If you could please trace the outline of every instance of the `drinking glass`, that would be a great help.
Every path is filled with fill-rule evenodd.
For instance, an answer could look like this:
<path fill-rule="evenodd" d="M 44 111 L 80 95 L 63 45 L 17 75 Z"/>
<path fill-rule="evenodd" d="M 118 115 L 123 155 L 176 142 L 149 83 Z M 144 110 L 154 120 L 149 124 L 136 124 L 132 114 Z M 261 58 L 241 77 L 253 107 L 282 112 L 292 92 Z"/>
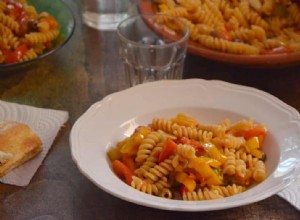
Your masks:
<path fill-rule="evenodd" d="M 88 1 L 83 1 L 83 22 L 87 25 L 93 28 L 100 30 L 115 30 L 120 21 L 121 21 L 128 17 L 128 12 L 134 1 L 132 0 L 90 0 Z"/>
<path fill-rule="evenodd" d="M 187 41 L 189 36 L 189 28 L 181 21 L 175 17 L 157 14 L 147 15 L 140 14 L 128 18 L 122 21 L 117 27 L 117 31 L 120 41 L 120 56 L 124 64 L 126 75 L 130 85 L 131 86 L 146 82 L 165 79 L 181 79 L 183 74 L 184 61 L 186 56 Z"/>

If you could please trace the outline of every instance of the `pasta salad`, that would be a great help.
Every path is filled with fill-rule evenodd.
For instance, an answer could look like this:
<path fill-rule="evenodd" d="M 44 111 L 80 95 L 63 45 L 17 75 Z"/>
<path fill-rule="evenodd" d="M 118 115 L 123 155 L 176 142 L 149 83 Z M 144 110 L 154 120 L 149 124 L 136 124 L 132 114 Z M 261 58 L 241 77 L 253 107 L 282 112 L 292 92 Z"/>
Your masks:
<path fill-rule="evenodd" d="M 209 200 L 218 199 L 235 195 L 244 191 L 255 184 L 262 182 L 266 177 L 266 169 L 264 161 L 266 157 L 262 149 L 262 144 L 267 132 L 266 127 L 262 124 L 258 124 L 252 119 L 247 120 L 245 119 L 233 123 L 228 119 L 216 124 L 206 124 L 199 122 L 196 118 L 184 113 L 179 113 L 173 118 L 154 118 L 150 124 L 145 126 L 139 126 L 130 137 L 124 139 L 117 143 L 115 147 L 109 149 L 108 156 L 112 163 L 112 168 L 115 174 L 127 184 L 139 191 L 149 194 L 170 199 L 189 200 Z"/>
<path fill-rule="evenodd" d="M 35 7 L 27 4 L 25 0 L 0 0 L 0 64 L 9 64 L 27 61 L 33 59 L 49 50 L 53 49 L 52 43 L 59 35 L 60 33 L 57 20 L 47 12 L 37 12 Z"/>
<path fill-rule="evenodd" d="M 232 0 L 228 1 L 218 0 L 153 0 L 155 11 L 160 14 L 175 16 L 182 20 L 190 29 L 190 39 L 193 43 L 202 47 L 217 51 L 235 54 L 255 55 L 260 54 L 273 54 L 288 53 L 300 51 L 300 14 L 299 1 L 287 0 Z"/>

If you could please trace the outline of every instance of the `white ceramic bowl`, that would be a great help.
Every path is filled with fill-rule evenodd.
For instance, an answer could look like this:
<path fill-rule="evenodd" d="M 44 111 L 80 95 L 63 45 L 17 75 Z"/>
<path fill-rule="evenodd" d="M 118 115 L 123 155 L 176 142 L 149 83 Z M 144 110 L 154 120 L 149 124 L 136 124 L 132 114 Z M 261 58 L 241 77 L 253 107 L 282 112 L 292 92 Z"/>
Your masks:
<path fill-rule="evenodd" d="M 72 156 L 80 171 L 90 180 L 103 190 L 117 197 L 137 204 L 166 210 L 187 211 L 206 211 L 230 208 L 244 205 L 262 200 L 275 194 L 291 184 L 300 174 L 300 115 L 296 110 L 268 93 L 252 88 L 219 81 L 209 81 L 198 79 L 167 81 L 161 81 L 139 85 L 123 91 L 112 94 L 91 106 L 77 121 L 72 128 L 70 139 Z M 194 116 L 204 123 L 216 123 L 226 118 L 235 121 L 252 117 L 258 122 L 264 123 L 269 131 L 263 146 L 263 151 L 267 154 L 266 166 L 268 179 L 240 194 L 222 199 L 207 201 L 186 201 L 170 200 L 149 195 L 138 191 L 125 184 L 112 171 L 110 162 L 106 154 L 109 148 L 125 137 L 130 135 L 138 125 L 144 125 L 150 123 L 152 118 L 159 116 L 169 118 L 180 112 L 184 112 Z"/>

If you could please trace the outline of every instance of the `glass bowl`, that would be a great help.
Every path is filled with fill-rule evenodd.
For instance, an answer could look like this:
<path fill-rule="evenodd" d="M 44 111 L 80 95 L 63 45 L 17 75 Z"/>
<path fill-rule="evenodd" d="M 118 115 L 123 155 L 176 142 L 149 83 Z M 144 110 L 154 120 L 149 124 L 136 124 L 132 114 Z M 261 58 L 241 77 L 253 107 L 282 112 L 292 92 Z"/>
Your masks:
<path fill-rule="evenodd" d="M 28 66 L 33 63 L 46 57 L 62 48 L 69 41 L 73 34 L 75 27 L 75 21 L 74 16 L 72 12 L 68 6 L 63 1 L 59 0 L 27 0 L 27 4 L 34 6 L 37 12 L 39 13 L 43 12 L 47 12 L 55 18 L 59 25 L 59 29 L 60 33 L 58 37 L 52 42 L 53 48 L 40 55 L 33 59 L 27 61 L 9 64 L 0 64 L 0 73 L 13 70 L 17 70 Z"/>

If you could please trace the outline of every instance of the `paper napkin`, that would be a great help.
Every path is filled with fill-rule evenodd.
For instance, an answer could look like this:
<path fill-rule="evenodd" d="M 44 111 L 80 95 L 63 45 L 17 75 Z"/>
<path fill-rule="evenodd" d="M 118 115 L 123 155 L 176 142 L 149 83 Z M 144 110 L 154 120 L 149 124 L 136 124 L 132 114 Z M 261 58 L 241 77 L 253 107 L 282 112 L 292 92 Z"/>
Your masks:
<path fill-rule="evenodd" d="M 4 176 L 0 178 L 0 182 L 13 185 L 20 186 L 27 186 L 41 164 L 45 158 L 57 134 L 60 129 L 69 118 L 68 112 L 50 109 L 46 109 L 23 105 L 1 101 L 0 102 L 0 121 L 9 120 L 15 121 L 27 124 L 41 139 L 43 143 L 42 147 L 43 149 L 41 153 L 37 156 L 29 161 L 18 167 L 14 169 Z"/>
<path fill-rule="evenodd" d="M 287 201 L 295 207 L 300 211 L 300 177 L 298 177 L 298 179 L 289 186 L 277 194 L 278 195 Z"/>

